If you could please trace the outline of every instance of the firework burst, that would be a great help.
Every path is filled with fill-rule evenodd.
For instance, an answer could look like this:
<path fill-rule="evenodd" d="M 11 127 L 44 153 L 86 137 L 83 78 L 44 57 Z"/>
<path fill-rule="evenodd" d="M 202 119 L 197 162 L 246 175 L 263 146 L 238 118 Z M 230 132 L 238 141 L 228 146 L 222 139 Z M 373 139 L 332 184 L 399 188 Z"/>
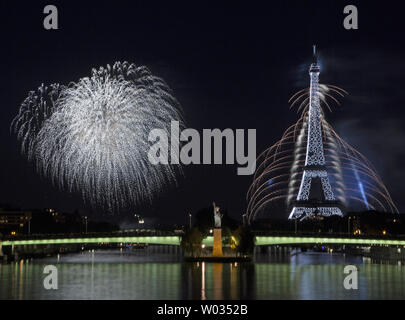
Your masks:
<path fill-rule="evenodd" d="M 171 121 L 178 121 L 183 128 L 182 114 L 179 104 L 163 80 L 151 74 L 147 67 L 138 67 L 133 64 L 117 62 L 112 66 L 93 69 L 90 77 L 81 78 L 78 82 L 65 86 L 55 84 L 48 87 L 43 85 L 36 91 L 31 92 L 21 105 L 20 109 L 11 126 L 21 144 L 22 151 L 29 159 L 34 161 L 40 174 L 51 179 L 54 184 L 65 190 L 82 193 L 84 199 L 95 205 L 106 207 L 112 211 L 153 198 L 166 184 L 176 183 L 176 176 L 181 167 L 172 165 L 154 165 L 149 162 L 147 155 L 150 146 L 148 136 L 151 130 L 157 128 L 162 129 L 169 135 Z"/>

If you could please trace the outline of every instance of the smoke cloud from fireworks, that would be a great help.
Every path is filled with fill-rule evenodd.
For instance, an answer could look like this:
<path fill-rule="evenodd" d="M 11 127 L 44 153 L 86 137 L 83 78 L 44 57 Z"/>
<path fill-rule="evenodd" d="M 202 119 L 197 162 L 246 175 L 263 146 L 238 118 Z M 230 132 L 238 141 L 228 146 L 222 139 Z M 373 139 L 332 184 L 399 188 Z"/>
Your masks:
<path fill-rule="evenodd" d="M 179 121 L 183 125 L 181 108 L 164 81 L 150 73 L 146 67 L 138 67 L 127 62 L 117 62 L 113 65 L 92 70 L 91 76 L 83 78 L 66 86 L 55 84 L 49 86 L 41 85 L 36 91 L 32 91 L 24 101 L 11 126 L 21 144 L 22 152 L 35 163 L 39 173 L 51 179 L 53 183 L 62 189 L 72 192 L 81 192 L 84 199 L 94 206 L 102 206 L 112 211 L 151 199 L 167 184 L 176 183 L 176 177 L 181 168 L 173 165 L 154 165 L 149 162 L 147 155 L 149 148 L 148 136 L 151 129 L 159 128 L 170 134 L 170 121 Z"/>

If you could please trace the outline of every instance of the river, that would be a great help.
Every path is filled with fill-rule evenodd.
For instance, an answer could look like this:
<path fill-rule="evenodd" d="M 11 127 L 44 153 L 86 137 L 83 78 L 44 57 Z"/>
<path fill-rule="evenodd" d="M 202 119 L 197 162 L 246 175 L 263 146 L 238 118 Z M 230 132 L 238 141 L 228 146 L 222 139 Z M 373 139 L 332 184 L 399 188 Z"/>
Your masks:
<path fill-rule="evenodd" d="M 405 299 L 405 264 L 400 262 L 372 262 L 370 259 L 339 254 L 307 252 L 292 255 L 286 254 L 257 255 L 253 263 L 183 263 L 181 257 L 173 254 L 149 253 L 145 250 L 132 251 L 128 250 L 101 250 L 99 251 L 88 251 L 8 264 L 0 264 L 0 299 L 202 299 L 381 299 Z M 343 285 L 346 275 L 343 271 L 346 265 L 355 265 L 358 271 L 358 290 L 346 290 Z M 47 265 L 57 266 L 58 290 L 45 289 L 43 283 L 46 276 L 43 269 Z"/>

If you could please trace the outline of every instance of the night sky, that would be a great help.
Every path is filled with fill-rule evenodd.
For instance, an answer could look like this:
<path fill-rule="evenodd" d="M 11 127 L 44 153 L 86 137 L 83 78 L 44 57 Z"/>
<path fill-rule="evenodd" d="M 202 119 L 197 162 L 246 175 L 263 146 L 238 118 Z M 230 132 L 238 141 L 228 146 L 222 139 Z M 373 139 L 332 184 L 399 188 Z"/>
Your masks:
<path fill-rule="evenodd" d="M 173 90 L 184 111 L 187 126 L 202 132 L 202 128 L 255 128 L 257 132 L 257 155 L 278 140 L 286 128 L 299 118 L 289 107 L 287 101 L 293 93 L 309 85 L 308 67 L 311 62 L 312 44 L 318 44 L 321 64 L 321 82 L 337 85 L 347 90 L 350 95 L 342 100 L 342 106 L 336 108 L 333 114 L 327 113 L 328 120 L 345 140 L 367 156 L 383 179 L 400 211 L 405 212 L 403 192 L 405 147 L 404 107 L 405 103 L 405 47 L 403 10 L 394 3 L 384 2 L 384 11 L 380 2 L 334 1 L 271 1 L 266 5 L 258 2 L 222 3 L 202 1 L 176 2 L 134 1 L 51 1 L 1 1 L 2 18 L 0 136 L 1 146 L 0 169 L 0 202 L 24 208 L 54 207 L 62 211 L 78 211 L 88 214 L 90 209 L 83 202 L 80 195 L 60 191 L 36 173 L 33 167 L 20 152 L 15 135 L 10 133 L 10 123 L 28 92 L 35 89 L 42 83 L 68 83 L 90 74 L 91 68 L 126 60 L 149 68 L 153 74 L 162 77 Z M 152 206 L 146 205 L 112 218 L 117 221 L 126 221 L 131 213 L 141 213 L 151 224 L 156 221 L 186 223 L 188 211 L 194 212 L 214 201 L 228 209 L 230 215 L 238 219 L 246 209 L 245 195 L 253 176 L 237 176 L 236 165 L 193 165 L 185 167 L 185 176 L 179 180 L 179 186 L 170 188 L 156 198 Z M 359 13 L 359 30 L 346 30 L 343 26 L 343 7 L 349 3 L 357 5 Z M 48 4 L 56 5 L 59 12 L 59 30 L 44 30 L 42 9 Z M 101 210 L 90 214 L 106 218 Z"/>

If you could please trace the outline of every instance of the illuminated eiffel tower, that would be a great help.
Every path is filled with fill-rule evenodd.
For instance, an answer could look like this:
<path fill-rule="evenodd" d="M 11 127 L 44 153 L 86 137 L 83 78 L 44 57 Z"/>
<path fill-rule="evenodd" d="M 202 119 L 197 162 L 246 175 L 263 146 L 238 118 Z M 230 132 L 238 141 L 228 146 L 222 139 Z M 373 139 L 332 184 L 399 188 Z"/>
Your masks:
<path fill-rule="evenodd" d="M 304 169 L 300 186 L 296 201 L 294 201 L 292 210 L 288 219 L 304 219 L 307 217 L 320 216 L 343 215 L 341 203 L 336 199 L 329 180 L 328 173 L 326 169 L 324 151 L 322 136 L 322 127 L 321 110 L 319 94 L 319 80 L 320 68 L 317 61 L 316 48 L 314 45 L 313 50 L 313 62 L 309 68 L 310 80 L 309 115 L 307 145 Z"/>

